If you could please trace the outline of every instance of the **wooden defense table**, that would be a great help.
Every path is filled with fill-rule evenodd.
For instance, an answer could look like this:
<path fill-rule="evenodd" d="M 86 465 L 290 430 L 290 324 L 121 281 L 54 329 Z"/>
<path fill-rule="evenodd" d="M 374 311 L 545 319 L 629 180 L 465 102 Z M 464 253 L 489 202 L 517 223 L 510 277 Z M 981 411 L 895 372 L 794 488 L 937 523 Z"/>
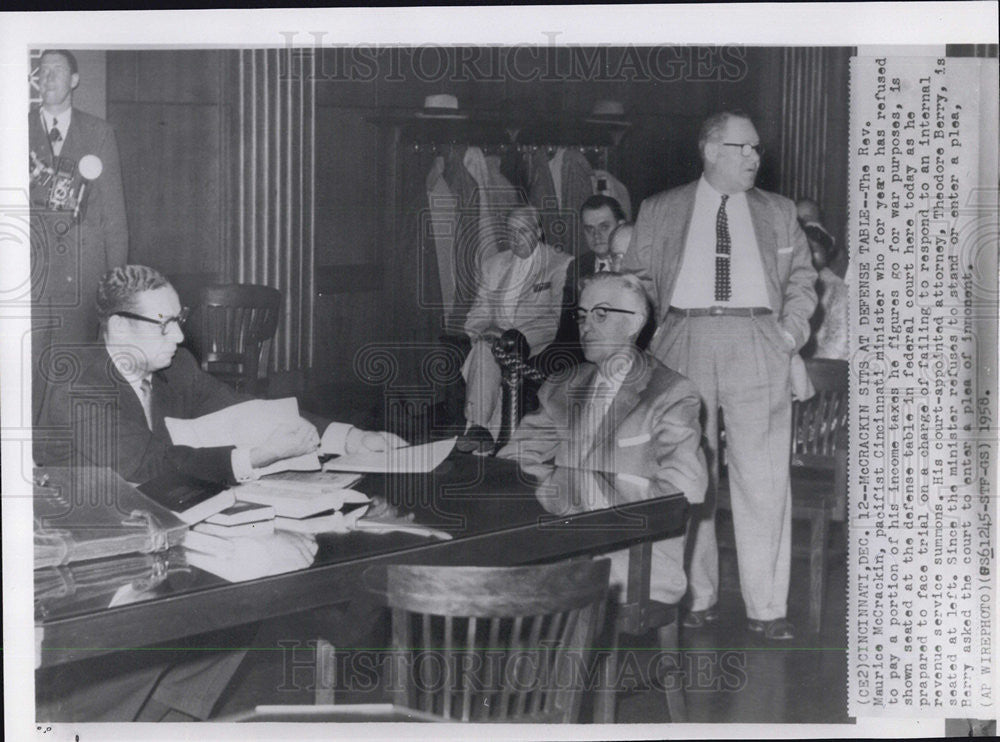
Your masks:
<path fill-rule="evenodd" d="M 381 496 L 404 513 L 413 513 L 417 522 L 452 534 L 450 541 L 403 533 L 373 533 L 321 534 L 317 538 L 319 548 L 311 566 L 302 570 L 234 584 L 192 567 L 168 578 L 150 592 L 150 599 L 114 608 L 104 602 L 66 597 L 36 601 L 37 625 L 42 629 L 42 667 L 98 656 L 127 648 L 144 647 L 339 603 L 371 585 L 384 566 L 390 563 L 512 566 L 590 554 L 682 533 L 688 508 L 682 493 L 659 490 L 644 480 L 548 467 L 525 469 L 510 461 L 455 453 L 429 474 L 367 475 L 353 487 L 373 497 Z M 183 563 L 181 546 L 172 552 Z"/>

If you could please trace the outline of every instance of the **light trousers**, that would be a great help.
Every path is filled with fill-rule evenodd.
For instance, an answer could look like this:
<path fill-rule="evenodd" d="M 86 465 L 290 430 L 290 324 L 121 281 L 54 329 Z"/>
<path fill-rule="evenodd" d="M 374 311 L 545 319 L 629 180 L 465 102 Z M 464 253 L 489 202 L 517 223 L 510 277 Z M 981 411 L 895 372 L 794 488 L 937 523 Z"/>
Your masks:
<path fill-rule="evenodd" d="M 792 351 L 788 349 L 773 315 L 752 317 L 712 316 L 690 318 L 670 313 L 651 344 L 654 354 L 665 364 L 690 378 L 698 388 L 704 404 L 704 432 L 712 483 L 718 483 L 719 409 L 724 415 L 727 461 L 741 591 L 749 619 L 769 620 L 786 616 L 790 569 L 791 525 L 791 496 L 789 472 L 791 412 L 789 369 Z M 719 571 L 715 521 L 715 486 L 710 486 L 702 516 L 692 518 L 690 536 L 694 539 L 690 569 L 692 610 L 705 610 L 718 600 Z"/>

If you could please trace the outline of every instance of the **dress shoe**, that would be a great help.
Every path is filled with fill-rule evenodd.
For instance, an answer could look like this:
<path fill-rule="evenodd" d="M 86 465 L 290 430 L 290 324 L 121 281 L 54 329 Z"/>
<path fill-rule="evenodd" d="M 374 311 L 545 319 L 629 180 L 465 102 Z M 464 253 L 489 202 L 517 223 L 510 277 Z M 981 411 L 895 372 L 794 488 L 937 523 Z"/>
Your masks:
<path fill-rule="evenodd" d="M 689 611 L 682 621 L 682 625 L 686 628 L 696 629 L 701 628 L 718 620 L 719 616 L 719 611 L 715 606 L 702 610 L 693 610 Z"/>
<path fill-rule="evenodd" d="M 785 618 L 781 617 L 776 619 L 768 620 L 748 619 L 748 629 L 752 632 L 763 634 L 765 639 L 773 641 L 789 641 L 795 639 L 795 630 L 793 624 Z"/>

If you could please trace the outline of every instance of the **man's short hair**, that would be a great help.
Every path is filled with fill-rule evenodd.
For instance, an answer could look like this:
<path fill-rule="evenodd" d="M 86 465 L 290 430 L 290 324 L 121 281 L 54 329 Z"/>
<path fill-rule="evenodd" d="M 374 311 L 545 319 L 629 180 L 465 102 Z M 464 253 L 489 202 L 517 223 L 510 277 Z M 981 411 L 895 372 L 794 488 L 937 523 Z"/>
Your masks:
<path fill-rule="evenodd" d="M 78 64 L 74 54 L 68 50 L 62 49 L 45 49 L 39 58 L 40 60 L 49 54 L 57 54 L 63 56 L 67 62 L 72 74 L 78 74 Z"/>
<path fill-rule="evenodd" d="M 115 268 L 107 272 L 102 278 L 98 287 L 96 302 L 99 319 L 103 321 L 120 311 L 132 311 L 135 307 L 135 297 L 140 293 L 172 285 L 167 279 L 155 269 L 142 265 L 133 264 Z"/>
<path fill-rule="evenodd" d="M 702 125 L 699 132 L 698 145 L 700 154 L 704 159 L 705 147 L 709 140 L 721 131 L 727 124 L 730 119 L 735 118 L 744 119 L 752 122 L 750 115 L 744 111 L 739 109 L 722 111 L 709 116 Z"/>
<path fill-rule="evenodd" d="M 584 211 L 594 211 L 606 207 L 610 209 L 616 221 L 624 221 L 626 218 L 624 211 L 617 199 L 603 194 L 596 194 L 587 198 L 580 207 L 581 217 Z"/>
<path fill-rule="evenodd" d="M 601 271 L 582 280 L 581 287 L 581 293 L 591 285 L 603 283 L 614 283 L 620 287 L 623 292 L 634 296 L 641 311 L 644 323 L 648 318 L 650 313 L 647 296 L 640 279 L 634 273 L 618 273 L 607 271 Z"/>

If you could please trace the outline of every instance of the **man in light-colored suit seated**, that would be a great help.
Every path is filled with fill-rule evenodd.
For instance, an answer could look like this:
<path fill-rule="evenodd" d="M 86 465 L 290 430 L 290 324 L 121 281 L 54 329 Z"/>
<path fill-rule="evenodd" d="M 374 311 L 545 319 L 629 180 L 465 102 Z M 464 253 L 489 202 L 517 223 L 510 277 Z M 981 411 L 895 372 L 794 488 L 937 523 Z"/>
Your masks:
<path fill-rule="evenodd" d="M 582 346 L 587 361 L 576 367 L 571 374 L 546 381 L 539 393 L 540 409 L 526 416 L 499 455 L 525 462 L 552 462 L 560 466 L 639 476 L 651 480 L 655 489 L 667 492 L 681 491 L 691 504 L 703 502 L 708 480 L 706 464 L 700 446 L 699 397 L 694 384 L 633 345 L 647 318 L 647 300 L 640 281 L 634 276 L 599 272 L 585 282 L 577 311 Z M 656 542 L 653 549 L 650 597 L 674 605 L 684 597 L 687 583 L 683 567 L 684 537 L 680 536 Z M 612 584 L 625 585 L 627 576 L 628 549 L 612 552 Z"/>
<path fill-rule="evenodd" d="M 485 445 L 487 431 L 491 440 L 496 440 L 500 427 L 500 395 L 501 371 L 491 351 L 493 341 L 506 330 L 515 329 L 525 335 L 532 357 L 553 342 L 560 319 L 567 268 L 573 258 L 552 248 L 543 241 L 539 214 L 533 206 L 520 206 L 511 211 L 507 220 L 509 248 L 487 259 L 484 264 L 475 302 L 467 317 L 465 330 L 472 342 L 471 351 L 462 369 L 467 383 L 465 411 L 470 433 L 479 435 Z"/>

